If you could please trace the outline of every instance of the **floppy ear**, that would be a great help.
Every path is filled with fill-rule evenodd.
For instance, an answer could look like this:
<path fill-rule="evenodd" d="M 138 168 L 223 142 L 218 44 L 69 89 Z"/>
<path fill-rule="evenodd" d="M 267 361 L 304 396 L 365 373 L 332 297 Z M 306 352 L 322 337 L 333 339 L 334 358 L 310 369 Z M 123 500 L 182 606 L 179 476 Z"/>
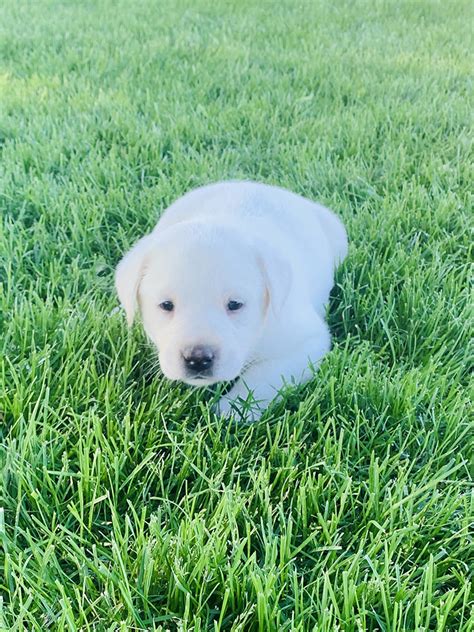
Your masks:
<path fill-rule="evenodd" d="M 288 295 L 290 288 L 292 276 L 291 268 L 288 262 L 272 247 L 266 243 L 260 242 L 257 247 L 258 249 L 258 262 L 263 274 L 264 279 L 274 313 L 277 314 L 281 309 Z"/>
<path fill-rule="evenodd" d="M 149 251 L 151 243 L 151 234 L 142 238 L 126 253 L 117 266 L 115 276 L 115 284 L 120 302 L 126 313 L 128 325 L 132 326 L 137 305 L 137 293 L 142 274 L 146 256 Z"/>

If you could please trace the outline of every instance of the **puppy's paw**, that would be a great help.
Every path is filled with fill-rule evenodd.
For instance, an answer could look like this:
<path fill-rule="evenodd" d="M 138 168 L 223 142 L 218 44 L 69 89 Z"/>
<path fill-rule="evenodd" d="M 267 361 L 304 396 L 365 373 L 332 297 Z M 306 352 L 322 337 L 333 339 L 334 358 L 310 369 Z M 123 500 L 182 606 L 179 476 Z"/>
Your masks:
<path fill-rule="evenodd" d="M 265 408 L 260 406 L 249 393 L 247 397 L 248 398 L 236 397 L 235 398 L 226 396 L 221 398 L 215 407 L 215 413 L 227 419 L 234 419 L 246 422 L 253 422 L 259 420 Z"/>
<path fill-rule="evenodd" d="M 229 419 L 239 414 L 232 405 L 234 401 L 226 397 L 222 397 L 213 407 L 214 412 L 219 416 Z"/>

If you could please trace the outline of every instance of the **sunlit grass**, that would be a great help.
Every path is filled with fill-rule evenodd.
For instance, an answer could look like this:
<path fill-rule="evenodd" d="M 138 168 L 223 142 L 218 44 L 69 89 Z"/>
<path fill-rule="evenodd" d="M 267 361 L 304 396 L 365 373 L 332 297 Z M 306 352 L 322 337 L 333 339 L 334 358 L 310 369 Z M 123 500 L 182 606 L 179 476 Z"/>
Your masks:
<path fill-rule="evenodd" d="M 1 482 L 0 630 L 163 630 L 471 631 L 472 622 L 472 422 L 469 397 L 472 392 L 472 305 L 469 294 L 470 220 L 472 216 L 472 169 L 469 40 L 473 8 L 466 2 L 282 2 L 33 2 L 9 2 L 0 11 L 0 301 L 1 337 L 0 392 Z M 161 209 L 192 186 L 226 178 L 250 178 L 282 185 L 327 204 L 343 217 L 350 235 L 351 253 L 338 274 L 329 316 L 335 346 L 310 384 L 291 390 L 256 424 L 227 423 L 211 414 L 208 395 L 163 380 L 139 326 L 128 332 L 113 290 L 113 270 L 122 252 L 154 225 Z"/>

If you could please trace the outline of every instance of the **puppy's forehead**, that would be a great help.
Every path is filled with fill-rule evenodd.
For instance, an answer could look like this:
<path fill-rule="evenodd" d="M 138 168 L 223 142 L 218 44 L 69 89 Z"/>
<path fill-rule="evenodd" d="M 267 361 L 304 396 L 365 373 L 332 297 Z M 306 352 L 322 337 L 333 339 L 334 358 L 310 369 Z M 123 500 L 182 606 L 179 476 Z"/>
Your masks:
<path fill-rule="evenodd" d="M 161 239 L 157 241 L 148 258 L 145 274 L 145 282 L 153 280 L 160 288 L 191 293 L 204 291 L 208 295 L 225 291 L 247 292 L 259 291 L 260 275 L 256 256 L 248 244 L 230 231 L 224 231 L 213 228 L 207 228 L 185 226 L 183 230 L 167 230 Z"/>
<path fill-rule="evenodd" d="M 214 271 L 214 273 L 250 269 L 255 265 L 256 258 L 250 246 L 230 230 L 213 227 L 206 227 L 199 225 L 184 225 L 165 231 L 152 250 L 149 262 L 151 266 L 162 266 L 175 272 L 184 271 L 187 275 L 192 274 L 195 269 L 201 273 Z"/>
<path fill-rule="evenodd" d="M 201 222 L 183 222 L 183 223 L 175 225 L 163 231 L 159 235 L 158 240 L 161 244 L 163 248 L 174 248 L 177 246 L 184 250 L 191 250 L 196 249 L 204 251 L 209 249 L 213 250 L 216 249 L 240 251 L 248 250 L 249 246 L 243 236 L 237 230 L 227 226 L 216 225 L 211 223 Z"/>

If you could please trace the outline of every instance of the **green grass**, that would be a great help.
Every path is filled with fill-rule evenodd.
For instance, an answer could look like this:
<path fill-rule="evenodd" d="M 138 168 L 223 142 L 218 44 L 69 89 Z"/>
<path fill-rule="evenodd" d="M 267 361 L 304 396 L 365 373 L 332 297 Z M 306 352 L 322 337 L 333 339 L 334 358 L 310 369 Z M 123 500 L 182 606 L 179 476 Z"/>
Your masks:
<path fill-rule="evenodd" d="M 1 281 L 0 450 L 1 476 L 0 630 L 23 631 L 233 630 L 472 631 L 473 499 L 470 472 L 474 430 L 469 414 L 472 319 L 468 283 L 473 171 L 470 149 L 471 5 L 467 2 L 249 2 L 170 2 L 30 2 L 7 0 L 0 11 L 0 229 Z M 326 203 L 345 219 L 351 242 L 350 255 L 338 273 L 329 318 L 336 343 L 313 381 L 286 396 L 254 425 L 225 422 L 212 415 L 206 394 L 166 382 L 156 370 L 155 357 L 138 326 L 128 333 L 113 290 L 113 270 L 121 254 L 151 227 L 169 202 L 196 185 L 226 178 L 250 178 L 278 184 Z"/>

